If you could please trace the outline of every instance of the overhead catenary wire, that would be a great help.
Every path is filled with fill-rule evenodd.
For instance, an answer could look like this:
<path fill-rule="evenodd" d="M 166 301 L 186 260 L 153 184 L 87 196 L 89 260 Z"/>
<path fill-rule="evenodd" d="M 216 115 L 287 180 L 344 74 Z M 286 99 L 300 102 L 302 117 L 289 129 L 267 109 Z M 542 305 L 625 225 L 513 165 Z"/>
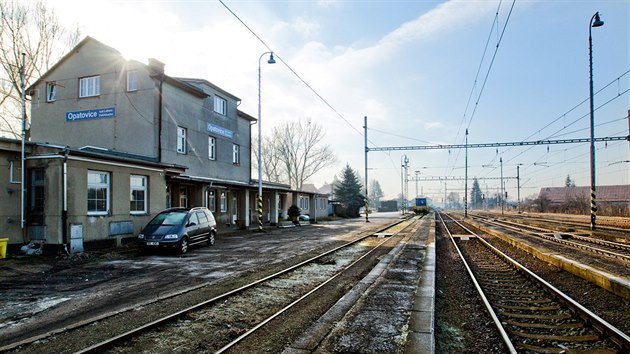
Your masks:
<path fill-rule="evenodd" d="M 500 35 L 496 45 L 495 50 L 485 75 L 484 80 L 476 100 L 473 111 L 466 126 L 466 131 L 468 131 L 471 125 L 478 106 L 482 96 L 499 49 L 516 2 L 516 0 L 513 0 L 512 4 Z M 490 33 L 492 33 L 494 29 L 494 25 L 498 20 L 499 12 L 502 2 L 500 1 L 498 6 Z M 473 88 L 471 91 L 471 98 L 477 84 L 479 69 L 474 81 Z M 462 149 L 458 149 L 458 152 L 453 163 L 454 167 L 457 163 L 461 150 Z M 470 102 L 470 96 L 462 121 L 464 123 Z M 480 69 L 485 57 L 486 51 L 485 49 L 479 66 Z M 456 140 L 461 130 L 462 124 L 460 122 L 460 126 Z M 485 44 L 486 49 L 489 42 L 490 36 Z"/>
<path fill-rule="evenodd" d="M 241 19 L 238 15 L 227 6 L 223 0 L 218 0 L 241 24 L 253 35 L 260 41 L 267 50 L 273 52 L 276 57 L 276 59 L 283 63 L 284 66 L 301 82 L 319 99 L 329 108 L 340 118 L 345 122 L 356 132 L 361 136 L 364 134 L 347 119 L 336 109 L 318 92 L 289 65 L 278 53 L 278 52 L 272 49 L 258 34 Z"/>
<path fill-rule="evenodd" d="M 324 98 L 323 96 L 304 79 L 279 55 L 277 51 L 275 51 L 250 27 L 222 0 L 218 1 L 253 35 L 257 38 L 260 43 L 268 50 L 274 53 L 277 59 L 301 82 L 319 99 L 329 108 L 353 130 L 359 134 L 359 136 L 363 137 L 361 130 L 356 127 Z M 397 166 L 397 164 L 388 153 L 388 156 L 393 166 Z M 368 138 L 367 141 L 374 146 L 378 146 Z"/>

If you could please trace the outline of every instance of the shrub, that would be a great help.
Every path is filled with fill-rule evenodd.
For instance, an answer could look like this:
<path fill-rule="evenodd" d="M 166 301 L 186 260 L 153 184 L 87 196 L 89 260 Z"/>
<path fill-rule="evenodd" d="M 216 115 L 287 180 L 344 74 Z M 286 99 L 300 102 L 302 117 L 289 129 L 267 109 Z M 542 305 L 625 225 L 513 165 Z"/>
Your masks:
<path fill-rule="evenodd" d="M 299 215 L 300 217 L 300 210 L 298 206 L 294 205 L 290 206 L 287 212 L 290 219 L 297 218 Z"/>

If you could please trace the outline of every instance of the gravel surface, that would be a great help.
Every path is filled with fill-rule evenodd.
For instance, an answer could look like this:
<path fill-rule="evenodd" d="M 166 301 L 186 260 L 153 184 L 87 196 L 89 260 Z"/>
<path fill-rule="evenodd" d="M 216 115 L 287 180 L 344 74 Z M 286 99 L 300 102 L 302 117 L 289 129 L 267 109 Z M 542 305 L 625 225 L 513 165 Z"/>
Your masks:
<path fill-rule="evenodd" d="M 441 353 L 479 353 L 504 352 L 500 342 L 492 332 L 492 325 L 488 316 L 480 303 L 476 292 L 450 241 L 440 234 L 441 227 L 438 227 L 437 254 L 436 330 L 436 352 Z M 483 235 L 493 245 L 528 268 L 608 322 L 627 334 L 630 334 L 630 302 L 605 290 L 585 280 L 539 260 L 526 252 L 515 248 L 496 237 Z"/>
<path fill-rule="evenodd" d="M 74 256 L 69 258 L 13 257 L 1 261 L 0 290 L 4 296 L 0 300 L 0 343 L 4 346 L 30 336 L 41 334 L 113 312 L 122 311 L 115 319 L 102 319 L 98 324 L 82 327 L 82 335 L 65 336 L 61 334 L 41 342 L 44 348 L 49 345 L 48 352 L 56 352 L 51 342 L 61 343 L 63 348 L 80 348 L 114 333 L 119 333 L 139 324 L 146 323 L 173 311 L 184 308 L 265 275 L 271 274 L 287 265 L 310 257 L 321 249 L 330 249 L 369 230 L 375 231 L 385 223 L 394 220 L 390 217 L 374 218 L 367 224 L 359 220 L 348 220 L 338 223 L 321 224 L 289 229 L 270 229 L 268 233 L 219 234 L 215 246 L 194 248 L 184 256 L 165 253 L 143 256 L 134 251 L 123 253 L 118 249 L 111 253 Z M 185 292 L 182 296 L 168 297 L 180 292 Z"/>

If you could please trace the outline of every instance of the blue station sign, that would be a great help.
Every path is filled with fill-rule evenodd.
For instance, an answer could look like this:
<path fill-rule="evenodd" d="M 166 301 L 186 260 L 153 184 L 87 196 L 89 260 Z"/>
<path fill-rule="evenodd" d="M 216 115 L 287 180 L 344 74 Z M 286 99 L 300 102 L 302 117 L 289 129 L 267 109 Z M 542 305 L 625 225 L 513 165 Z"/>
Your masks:
<path fill-rule="evenodd" d="M 207 131 L 213 133 L 220 135 L 229 139 L 233 139 L 234 133 L 234 132 L 226 128 L 221 127 L 208 122 L 207 127 Z"/>
<path fill-rule="evenodd" d="M 107 108 L 100 108 L 88 110 L 82 110 L 78 111 L 66 112 L 66 121 L 68 122 L 88 120 L 106 118 L 111 118 L 116 116 L 116 107 L 109 107 Z"/>

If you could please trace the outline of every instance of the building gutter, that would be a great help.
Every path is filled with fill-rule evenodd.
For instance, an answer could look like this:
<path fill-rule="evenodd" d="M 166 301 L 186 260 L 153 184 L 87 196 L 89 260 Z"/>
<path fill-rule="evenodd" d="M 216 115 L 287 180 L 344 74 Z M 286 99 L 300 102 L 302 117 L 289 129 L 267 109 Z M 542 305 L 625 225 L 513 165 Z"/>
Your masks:
<path fill-rule="evenodd" d="M 68 172 L 67 164 L 69 153 L 69 149 L 65 148 L 64 151 L 62 173 L 62 191 L 63 195 L 62 216 L 62 241 L 65 246 L 64 247 L 65 252 L 68 254 L 70 240 L 68 233 L 68 180 L 67 176 Z"/>

